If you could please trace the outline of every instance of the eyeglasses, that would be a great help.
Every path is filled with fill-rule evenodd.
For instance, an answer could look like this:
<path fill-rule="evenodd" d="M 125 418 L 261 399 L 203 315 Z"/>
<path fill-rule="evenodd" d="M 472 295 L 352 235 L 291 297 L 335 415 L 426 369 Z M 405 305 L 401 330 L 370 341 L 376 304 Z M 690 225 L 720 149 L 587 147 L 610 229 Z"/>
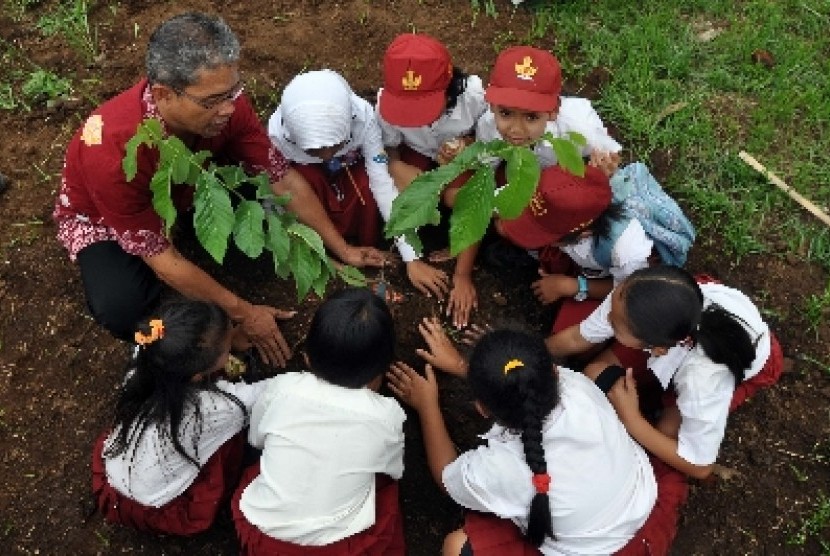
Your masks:
<path fill-rule="evenodd" d="M 235 102 L 244 91 L 244 83 L 240 81 L 229 90 L 229 91 L 201 98 L 190 94 L 183 90 L 176 91 L 177 94 L 190 100 L 205 110 L 210 110 L 214 109 L 225 102 Z"/>

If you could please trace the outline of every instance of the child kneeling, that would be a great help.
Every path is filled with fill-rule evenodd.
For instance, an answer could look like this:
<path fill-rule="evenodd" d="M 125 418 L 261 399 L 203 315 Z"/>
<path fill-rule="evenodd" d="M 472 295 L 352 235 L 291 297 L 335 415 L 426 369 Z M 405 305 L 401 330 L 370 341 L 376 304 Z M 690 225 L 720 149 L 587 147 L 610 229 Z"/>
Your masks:
<path fill-rule="evenodd" d="M 351 555 L 392 555 L 405 553 L 397 481 L 403 473 L 403 425 L 405 414 L 397 401 L 376 393 L 393 358 L 396 337 L 392 317 L 384 301 L 366 289 L 346 289 L 332 296 L 315 312 L 306 341 L 306 361 L 311 371 L 285 374 L 274 378 L 252 410 L 249 442 L 263 451 L 260 463 L 247 469 L 232 501 L 233 516 L 244 554 Z"/>

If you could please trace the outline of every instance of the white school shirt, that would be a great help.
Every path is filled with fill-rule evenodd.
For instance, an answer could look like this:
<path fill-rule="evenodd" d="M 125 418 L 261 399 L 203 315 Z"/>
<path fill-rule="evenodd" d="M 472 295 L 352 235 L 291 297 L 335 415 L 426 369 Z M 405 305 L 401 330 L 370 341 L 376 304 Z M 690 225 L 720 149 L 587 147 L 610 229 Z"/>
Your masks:
<path fill-rule="evenodd" d="M 652 252 L 653 242 L 646 233 L 639 220 L 633 217 L 612 247 L 611 254 L 611 268 L 605 268 L 596 261 L 593 254 L 595 239 L 594 235 L 582 238 L 575 244 L 560 246 L 561 251 L 568 255 L 580 268 L 585 276 L 591 278 L 604 278 L 610 275 L 613 279 L 614 287 L 635 271 L 648 266 L 648 258 Z"/>
<path fill-rule="evenodd" d="M 578 132 L 584 136 L 587 142 L 582 151 L 582 156 L 587 156 L 595 149 L 603 152 L 616 153 L 622 150 L 622 146 L 609 135 L 605 126 L 589 100 L 576 97 L 560 97 L 561 105 L 556 119 L 547 123 L 546 128 L 555 137 L 563 137 L 570 131 Z M 476 139 L 483 141 L 502 138 L 496 127 L 495 118 L 491 108 L 479 118 L 476 128 Z M 534 145 L 533 150 L 543 168 L 557 164 L 557 158 L 550 144 L 546 141 L 539 141 Z"/>
<path fill-rule="evenodd" d="M 169 426 L 160 427 L 154 424 L 148 426 L 138 442 L 116 457 L 104 457 L 107 480 L 112 487 L 123 495 L 145 506 L 158 507 L 165 505 L 183 493 L 195 480 L 200 470 L 176 451 L 169 439 Z M 245 427 L 247 420 L 240 407 L 224 396 L 215 392 L 199 391 L 198 396 L 202 420 L 196 448 L 194 444 L 198 423 L 191 405 L 185 412 L 180 427 L 180 443 L 187 453 L 193 456 L 202 466 L 226 442 Z M 215 384 L 219 389 L 235 395 L 249 411 L 257 398 L 265 388 L 267 381 L 253 384 L 235 383 L 220 380 Z M 104 445 L 104 452 L 110 446 L 118 430 L 116 428 L 108 437 Z"/>
<path fill-rule="evenodd" d="M 388 221 L 393 201 L 399 195 L 388 168 L 388 159 L 381 140 L 381 133 L 372 104 L 352 93 L 351 98 L 352 116 L 351 135 L 348 141 L 334 156 L 339 156 L 359 150 L 363 157 L 369 180 L 369 186 L 384 221 Z M 286 138 L 280 105 L 269 119 L 268 132 L 271 141 L 282 153 L 284 157 L 293 162 L 303 164 L 316 164 L 323 163 L 322 159 L 310 155 Z M 410 262 L 418 258 L 414 248 L 401 239 L 396 239 L 396 244 L 404 262 Z"/>
<path fill-rule="evenodd" d="M 277 539 L 303 545 L 321 546 L 349 537 L 370 527 L 375 522 L 375 473 L 384 473 L 397 480 L 403 474 L 403 425 L 405 414 L 396 400 L 378 394 L 367 388 L 350 389 L 329 384 L 308 372 L 292 372 L 275 377 L 252 410 L 249 442 L 262 450 L 260 475 L 242 492 L 240 507 L 247 520 L 266 534 Z"/>
<path fill-rule="evenodd" d="M 699 345 L 689 348 L 678 345 L 669 349 L 666 355 L 648 358 L 648 366 L 666 389 L 672 381 L 677 395 L 677 405 L 682 417 L 678 440 L 678 455 L 688 462 L 697 465 L 708 465 L 715 462 L 724 434 L 731 401 L 735 387 L 734 377 L 726 365 L 714 363 Z M 769 329 L 753 302 L 740 291 L 721 284 L 700 284 L 704 299 L 704 307 L 716 303 L 745 322 L 745 327 L 753 341 L 757 339 L 756 356 L 746 371 L 744 381 L 754 377 L 761 371 L 770 355 L 771 349 Z M 608 319 L 613 295 L 609 294 L 599 307 L 585 320 L 580 324 L 580 333 L 585 340 L 595 344 L 613 338 L 613 331 Z"/>
<path fill-rule="evenodd" d="M 560 402 L 543 422 L 543 443 L 548 473 L 551 477 L 549 496 L 553 527 L 557 540 L 547 538 L 540 549 L 545 555 L 611 554 L 625 545 L 637 532 L 650 514 L 656 500 L 657 488 L 652 468 L 645 452 L 627 433 L 607 399 L 589 379 L 580 373 L 559 367 Z M 520 435 L 496 424 L 484 437 L 489 445 L 463 453 L 443 470 L 442 479 L 448 493 L 458 504 L 473 510 L 490 513 L 509 519 L 525 531 L 530 504 L 535 492 L 532 482 L 532 473 L 526 462 Z"/>
<path fill-rule="evenodd" d="M 472 134 L 475 129 L 476 122 L 487 109 L 488 105 L 484 98 L 484 90 L 480 77 L 471 74 L 467 79 L 465 91 L 458 97 L 456 106 L 448 113 L 444 112 L 437 120 L 428 125 L 417 127 L 402 127 L 393 125 L 383 119 L 378 108 L 376 114 L 382 133 L 383 144 L 388 147 L 397 147 L 403 143 L 418 152 L 434 160 L 443 144 L 450 139 Z M 383 92 L 382 87 L 377 93 L 378 105 Z"/>

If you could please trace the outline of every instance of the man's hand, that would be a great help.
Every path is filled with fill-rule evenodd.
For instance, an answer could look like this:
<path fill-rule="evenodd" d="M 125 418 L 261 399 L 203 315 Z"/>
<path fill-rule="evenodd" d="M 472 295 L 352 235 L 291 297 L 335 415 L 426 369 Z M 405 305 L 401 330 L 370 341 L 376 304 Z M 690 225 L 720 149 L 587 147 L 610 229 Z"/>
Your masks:
<path fill-rule="evenodd" d="M 419 260 L 414 260 L 406 264 L 406 270 L 410 281 L 415 288 L 428 297 L 433 295 L 439 299 L 443 299 L 447 294 L 449 287 L 447 274 L 423 261 Z"/>
<path fill-rule="evenodd" d="M 439 406 L 438 386 L 431 366 L 427 364 L 425 370 L 426 377 L 422 376 L 409 366 L 401 361 L 392 365 L 386 376 L 390 390 L 400 399 L 420 414 L 426 409 Z"/>
<path fill-rule="evenodd" d="M 542 277 L 531 284 L 531 288 L 538 301 L 545 305 L 553 303 L 561 298 L 573 296 L 578 288 L 575 278 L 566 275 L 558 274 L 549 274 L 540 269 L 539 272 Z"/>
<path fill-rule="evenodd" d="M 477 295 L 475 287 L 470 276 L 455 274 L 453 278 L 453 286 L 450 292 L 447 304 L 446 314 L 453 317 L 453 324 L 458 328 L 463 328 L 468 325 L 471 312 L 477 308 Z"/>
<path fill-rule="evenodd" d="M 438 318 L 424 318 L 418 326 L 419 331 L 428 345 L 428 350 L 416 349 L 416 353 L 432 366 L 453 375 L 463 377 L 467 375 L 467 364 L 445 332 Z"/>
<path fill-rule="evenodd" d="M 374 247 L 364 247 L 348 245 L 341 253 L 337 253 L 339 259 L 344 263 L 358 268 L 365 267 L 382 267 L 386 261 L 383 253 Z"/>
<path fill-rule="evenodd" d="M 276 319 L 288 319 L 295 315 L 297 311 L 286 311 L 263 305 L 251 305 L 250 309 L 239 323 L 242 331 L 256 348 L 262 360 L 269 365 L 274 365 L 283 368 L 292 355 L 291 350 L 277 326 Z"/>

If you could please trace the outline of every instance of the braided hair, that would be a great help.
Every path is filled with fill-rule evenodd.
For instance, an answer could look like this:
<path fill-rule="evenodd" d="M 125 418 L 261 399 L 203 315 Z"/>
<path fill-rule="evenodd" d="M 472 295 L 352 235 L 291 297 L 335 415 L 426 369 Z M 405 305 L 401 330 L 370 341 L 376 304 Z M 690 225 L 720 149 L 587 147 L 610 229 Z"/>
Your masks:
<path fill-rule="evenodd" d="M 115 457 L 130 449 L 135 450 L 142 436 L 149 426 L 155 424 L 163 436 L 168 436 L 176 452 L 199 469 L 197 449 L 199 436 L 203 422 L 199 399 L 199 391 L 212 391 L 226 397 L 238 406 L 247 418 L 247 411 L 243 403 L 235 396 L 221 390 L 211 381 L 192 381 L 195 375 L 212 371 L 223 350 L 223 341 L 231 326 L 230 320 L 223 310 L 214 304 L 181 299 L 169 302 L 161 307 L 153 319 L 146 319 L 139 324 L 136 339 L 144 342 L 128 370 L 128 377 L 117 400 L 114 421 L 115 437 L 104 453 L 108 457 Z M 193 408 L 196 425 L 191 454 L 182 444 L 180 437 L 183 419 L 188 408 Z"/>
<path fill-rule="evenodd" d="M 451 79 L 449 84 L 446 89 L 446 93 L 447 101 L 445 107 L 445 113 L 450 114 L 457 105 L 459 97 L 463 94 L 466 89 L 467 85 L 468 74 L 459 68 L 453 66 Z"/>
<path fill-rule="evenodd" d="M 703 309 L 704 298 L 700 287 L 689 272 L 677 267 L 664 265 L 641 269 L 631 274 L 621 286 L 627 322 L 632 334 L 639 340 L 652 347 L 671 347 L 688 338 L 700 346 L 713 362 L 727 366 L 734 377 L 736 386 L 744 380 L 745 372 L 756 356 L 756 349 L 760 336 L 753 340 L 747 329 L 748 325 L 744 320 L 714 302 Z"/>
<path fill-rule="evenodd" d="M 530 506 L 526 539 L 535 546 L 540 546 L 547 537 L 554 538 L 548 491 L 550 480 L 548 473 L 543 443 L 542 428 L 543 421 L 559 402 L 558 382 L 553 372 L 553 363 L 542 339 L 518 331 L 500 330 L 487 334 L 478 342 L 471 355 L 469 366 L 468 381 L 475 397 L 491 411 L 497 422 L 510 429 L 520 431 L 526 462 L 533 475 L 533 482 L 536 490 Z"/>

